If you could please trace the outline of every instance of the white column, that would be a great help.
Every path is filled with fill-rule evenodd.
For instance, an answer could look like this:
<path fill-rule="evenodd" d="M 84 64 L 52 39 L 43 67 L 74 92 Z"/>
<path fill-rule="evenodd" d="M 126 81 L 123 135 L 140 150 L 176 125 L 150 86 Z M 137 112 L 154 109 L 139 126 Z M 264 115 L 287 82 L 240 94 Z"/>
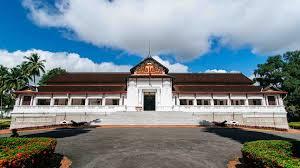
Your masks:
<path fill-rule="evenodd" d="M 161 102 L 162 90 L 161 89 L 157 89 L 156 91 L 157 97 L 157 104 L 155 105 L 161 105 L 162 103 L 161 104 L 162 100 Z"/>
<path fill-rule="evenodd" d="M 267 98 L 267 96 L 265 94 L 263 97 L 263 105 L 266 106 L 268 105 Z"/>
<path fill-rule="evenodd" d="M 121 96 L 122 101 L 121 99 L 122 103 L 121 105 L 125 105 L 125 95 L 121 95 Z"/>
<path fill-rule="evenodd" d="M 85 106 L 88 106 L 88 98 L 86 96 L 85 101 Z"/>
<path fill-rule="evenodd" d="M 50 106 L 54 106 L 54 99 L 52 95 L 50 102 Z"/>
<path fill-rule="evenodd" d="M 280 106 L 281 105 L 280 100 L 280 95 L 277 95 L 276 97 L 277 101 L 276 99 L 277 106 Z"/>
<path fill-rule="evenodd" d="M 105 94 L 103 94 L 102 97 L 102 106 L 105 106 L 106 102 Z"/>
<path fill-rule="evenodd" d="M 213 93 L 211 93 L 211 106 L 214 106 Z"/>
<path fill-rule="evenodd" d="M 196 94 L 194 94 L 194 96 L 193 105 L 196 106 L 197 104 L 196 98 Z"/>
<path fill-rule="evenodd" d="M 119 104 L 119 106 L 122 105 L 122 97 L 120 93 Z"/>
<path fill-rule="evenodd" d="M 23 102 L 23 96 L 20 96 L 20 100 L 19 105 L 21 106 Z"/>
<path fill-rule="evenodd" d="M 142 101 L 143 93 L 141 89 L 138 89 L 138 106 L 142 106 L 142 103 L 143 99 Z"/>
<path fill-rule="evenodd" d="M 229 102 L 226 104 L 230 106 L 231 104 L 231 94 L 228 94 L 228 98 L 227 101 Z"/>
<path fill-rule="evenodd" d="M 30 104 L 31 106 L 35 106 L 36 104 L 36 100 L 35 96 L 31 96 L 31 100 Z"/>
<path fill-rule="evenodd" d="M 71 98 L 70 94 L 68 94 L 68 106 L 71 106 L 72 101 Z"/>
<path fill-rule="evenodd" d="M 279 98 L 279 105 L 283 106 L 284 105 L 282 97 L 280 95 L 278 96 Z"/>
<path fill-rule="evenodd" d="M 247 106 L 249 106 L 248 95 L 246 93 L 246 97 L 245 104 Z"/>
<path fill-rule="evenodd" d="M 20 104 L 20 95 L 17 96 L 19 97 L 17 97 L 15 102 L 15 106 L 19 106 Z"/>

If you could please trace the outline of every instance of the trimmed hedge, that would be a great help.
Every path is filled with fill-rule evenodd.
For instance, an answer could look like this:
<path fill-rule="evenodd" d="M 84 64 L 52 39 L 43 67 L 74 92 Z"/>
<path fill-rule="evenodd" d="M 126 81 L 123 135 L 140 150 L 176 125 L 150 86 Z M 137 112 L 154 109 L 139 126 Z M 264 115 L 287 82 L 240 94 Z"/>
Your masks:
<path fill-rule="evenodd" d="M 0 138 L 0 167 L 12 168 L 23 167 L 44 167 L 44 165 L 47 165 L 47 161 L 53 156 L 56 145 L 56 140 L 52 138 Z"/>
<path fill-rule="evenodd" d="M 300 122 L 290 122 L 289 124 L 289 128 L 290 127 L 294 129 L 300 129 Z"/>
<path fill-rule="evenodd" d="M 264 168 L 299 168 L 300 164 L 299 153 L 300 142 L 298 141 L 273 140 L 258 140 L 260 141 L 256 141 L 245 143 L 242 149 L 243 159 L 247 167 Z"/>
<path fill-rule="evenodd" d="M 10 119 L 0 119 L 0 129 L 5 129 L 9 128 L 11 121 Z"/>

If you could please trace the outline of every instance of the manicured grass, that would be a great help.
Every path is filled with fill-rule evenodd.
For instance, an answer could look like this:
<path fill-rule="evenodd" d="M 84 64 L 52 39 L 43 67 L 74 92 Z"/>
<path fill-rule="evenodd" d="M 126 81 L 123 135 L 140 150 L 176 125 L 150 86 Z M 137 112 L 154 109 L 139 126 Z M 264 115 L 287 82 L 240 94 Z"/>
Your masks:
<path fill-rule="evenodd" d="M 300 122 L 290 122 L 289 125 L 290 127 L 296 129 L 300 129 Z"/>
<path fill-rule="evenodd" d="M 0 167 L 35 167 L 47 164 L 46 162 L 52 157 L 55 149 L 56 144 L 56 140 L 52 138 L 0 138 Z"/>
<path fill-rule="evenodd" d="M 6 129 L 10 127 L 11 119 L 0 119 L 0 129 Z"/>
<path fill-rule="evenodd" d="M 258 140 L 260 141 L 256 141 L 245 143 L 242 149 L 243 158 L 246 165 L 250 167 L 270 167 L 291 168 L 299 168 L 300 166 L 299 150 L 300 146 L 300 142 L 298 141 L 276 140 Z"/>

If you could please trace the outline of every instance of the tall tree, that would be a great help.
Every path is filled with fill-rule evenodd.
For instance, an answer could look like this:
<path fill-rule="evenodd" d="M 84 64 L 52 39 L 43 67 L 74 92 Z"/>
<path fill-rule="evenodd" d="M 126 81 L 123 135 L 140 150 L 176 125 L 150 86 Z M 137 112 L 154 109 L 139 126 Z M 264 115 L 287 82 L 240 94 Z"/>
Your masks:
<path fill-rule="evenodd" d="M 38 84 L 41 85 L 46 85 L 46 82 L 50 79 L 60 74 L 66 73 L 66 70 L 64 69 L 59 68 L 55 68 L 51 70 L 44 74 L 40 80 Z"/>
<path fill-rule="evenodd" d="M 8 72 L 3 78 L 5 83 L 4 86 L 5 88 L 9 88 L 6 90 L 10 92 L 15 91 L 24 88 L 29 82 L 29 78 L 27 74 L 22 70 L 21 66 L 16 66 L 18 67 L 11 68 Z"/>
<path fill-rule="evenodd" d="M 300 51 L 294 51 L 284 53 L 286 54 L 269 57 L 265 64 L 259 64 L 255 72 L 256 77 L 254 80 L 260 84 L 261 86 L 265 87 L 269 85 L 273 85 L 279 88 L 288 92 L 288 95 L 285 101 L 286 108 L 289 113 L 290 117 L 300 120 Z"/>
<path fill-rule="evenodd" d="M 283 69 L 285 65 L 285 63 L 280 55 L 276 55 L 276 56 L 269 57 L 266 62 L 266 63 L 257 65 L 258 69 L 255 70 L 254 73 L 256 77 L 254 80 L 260 84 L 261 86 L 266 87 L 270 85 L 271 84 L 279 88 L 281 88 L 283 80 Z"/>
<path fill-rule="evenodd" d="M 36 53 L 34 53 L 29 56 L 27 56 L 23 57 L 27 60 L 25 62 L 26 68 L 25 68 L 27 73 L 31 75 L 29 76 L 33 76 L 33 81 L 36 86 L 36 77 L 40 76 L 41 72 L 45 73 L 45 64 L 44 66 L 45 60 L 41 60 L 39 55 Z"/>
<path fill-rule="evenodd" d="M 4 76 L 8 74 L 8 69 L 5 67 L 1 65 L 0 66 L 0 92 L 1 90 L 0 94 L 5 90 L 4 87 L 5 81 L 4 80 Z"/>
<path fill-rule="evenodd" d="M 284 74 L 283 89 L 289 92 L 288 96 L 286 100 L 287 109 L 293 117 L 294 116 L 298 116 L 300 121 L 300 51 L 295 51 L 293 52 L 288 52 L 283 55 L 283 58 L 286 63 L 284 70 L 285 76 Z"/>
<path fill-rule="evenodd" d="M 6 89 L 4 83 L 5 85 L 4 76 L 6 76 L 8 73 L 8 69 L 5 67 L 1 65 L 0 66 L 0 112 L 2 115 L 3 103 L 4 93 Z"/>

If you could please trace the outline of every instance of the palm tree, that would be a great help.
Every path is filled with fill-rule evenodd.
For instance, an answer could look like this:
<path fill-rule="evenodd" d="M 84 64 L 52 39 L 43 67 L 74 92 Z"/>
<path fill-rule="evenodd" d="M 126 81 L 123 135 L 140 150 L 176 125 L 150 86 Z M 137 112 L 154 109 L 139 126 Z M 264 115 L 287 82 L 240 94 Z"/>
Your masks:
<path fill-rule="evenodd" d="M 16 67 L 19 68 L 23 75 L 21 76 L 29 78 L 27 79 L 29 80 L 25 80 L 27 81 L 26 85 L 29 86 L 29 81 L 32 81 L 33 79 L 31 75 L 32 75 L 31 72 L 30 73 L 28 67 L 27 62 L 24 62 L 22 63 Z"/>
<path fill-rule="evenodd" d="M 19 90 L 25 87 L 29 82 L 29 78 L 27 74 L 22 70 L 21 66 L 16 66 L 18 67 L 11 68 L 8 72 L 3 78 L 5 82 L 4 87 L 8 89 L 7 90 L 10 94 L 13 91 Z"/>
<path fill-rule="evenodd" d="M 4 80 L 4 76 L 8 73 L 8 69 L 5 67 L 1 65 L 0 66 L 0 90 L 1 92 L 4 88 L 4 82 L 5 84 Z"/>
<path fill-rule="evenodd" d="M 7 68 L 1 65 L 0 66 L 0 112 L 2 116 L 3 102 L 3 95 L 6 89 L 4 84 L 5 84 L 4 78 L 5 74 L 6 76 L 8 72 Z"/>
<path fill-rule="evenodd" d="M 39 76 L 40 76 L 41 72 L 45 73 L 45 64 L 44 66 L 45 60 L 40 60 L 40 56 L 36 53 L 33 53 L 29 56 L 27 56 L 23 57 L 27 60 L 24 62 L 25 68 L 25 72 L 29 74 L 31 75 L 29 76 L 33 76 L 33 81 L 36 86 L 36 77 Z"/>

